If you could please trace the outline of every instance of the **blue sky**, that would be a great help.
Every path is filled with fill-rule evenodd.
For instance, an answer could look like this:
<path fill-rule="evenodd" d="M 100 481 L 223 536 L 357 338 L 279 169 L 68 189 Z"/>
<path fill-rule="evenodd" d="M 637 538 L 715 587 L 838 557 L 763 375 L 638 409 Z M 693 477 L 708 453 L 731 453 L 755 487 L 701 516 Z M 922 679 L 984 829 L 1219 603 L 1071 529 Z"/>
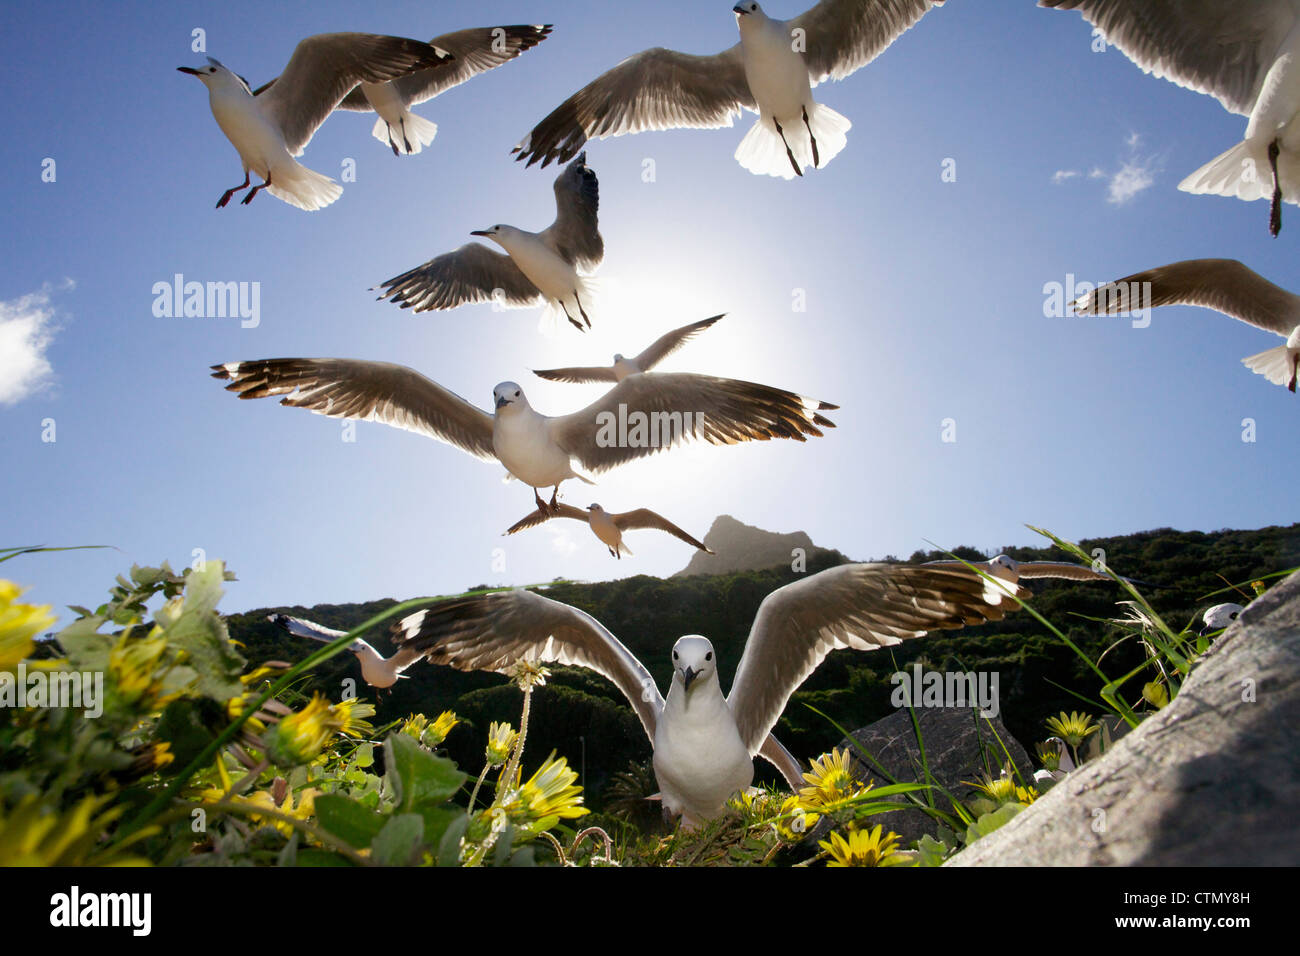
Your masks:
<path fill-rule="evenodd" d="M 954 0 L 930 13 L 870 66 L 814 95 L 853 121 L 846 149 L 824 168 L 792 183 L 749 175 L 731 157 L 753 116 L 726 130 L 646 133 L 589 144 L 589 163 L 600 176 L 607 293 L 591 334 L 540 335 L 535 311 L 494 312 L 489 305 L 411 316 L 366 290 L 501 221 L 537 230 L 553 219 L 553 173 L 513 163 L 509 148 L 566 96 L 627 55 L 653 45 L 711 54 L 737 42 L 730 2 L 480 2 L 266 5 L 228 0 L 219 3 L 6 5 L 0 16 L 5 71 L 0 156 L 9 244 L 0 272 L 0 441 L 5 509 L 0 545 L 107 543 L 121 549 L 23 557 L 3 567 L 41 604 L 96 604 L 127 565 L 221 557 L 236 573 L 224 609 L 442 594 L 469 586 L 672 573 L 692 556 L 685 544 L 647 532 L 628 537 L 635 556 L 616 563 L 583 526 L 559 522 L 506 539 L 500 533 L 532 508 L 532 493 L 495 466 L 411 433 L 363 422 L 345 443 L 340 422 L 264 401 L 238 402 L 206 373 L 212 363 L 280 356 L 339 356 L 404 362 L 485 408 L 498 381 L 518 380 L 541 412 L 567 413 L 596 398 L 599 388 L 541 382 L 528 369 L 609 362 L 679 325 L 722 311 L 729 316 L 663 366 L 770 383 L 842 405 L 825 439 L 671 451 L 563 490 L 571 504 L 653 508 L 699 537 L 720 512 L 775 531 L 800 530 L 861 560 L 939 546 L 1040 544 L 1026 522 L 1074 539 L 1154 528 L 1251 528 L 1294 521 L 1296 397 L 1244 369 L 1239 359 L 1281 343 L 1267 334 L 1202 309 L 1161 309 L 1143 330 L 1122 318 L 1045 317 L 1045 285 L 1107 280 L 1186 257 L 1232 257 L 1293 290 L 1300 212 L 1287 205 L 1280 239 L 1267 236 L 1267 205 L 1177 192 L 1180 179 L 1239 140 L 1246 124 L 1212 99 L 1144 75 L 1118 51 L 1092 52 L 1090 29 L 1077 15 L 1037 9 L 1032 2 Z M 279 72 L 300 37 L 342 29 L 426 37 L 462 27 L 553 22 L 554 35 L 521 58 L 417 108 L 440 132 L 422 155 L 398 158 L 370 137 L 371 115 L 340 113 L 322 126 L 300 160 L 335 179 L 350 158 L 357 178 L 327 210 L 306 214 L 263 193 L 249 206 L 212 207 L 241 176 L 238 156 L 214 123 L 202 85 L 174 68 L 202 64 L 191 31 L 202 28 L 208 52 L 257 85 Z M 260 283 L 260 320 L 155 317 L 153 286 L 179 273 L 188 280 Z M 770 14 L 793 17 L 808 1 L 770 2 Z M 1242 442 L 1243 419 L 1254 420 L 1255 442 Z M 956 442 L 942 441 L 944 419 L 954 420 Z"/>

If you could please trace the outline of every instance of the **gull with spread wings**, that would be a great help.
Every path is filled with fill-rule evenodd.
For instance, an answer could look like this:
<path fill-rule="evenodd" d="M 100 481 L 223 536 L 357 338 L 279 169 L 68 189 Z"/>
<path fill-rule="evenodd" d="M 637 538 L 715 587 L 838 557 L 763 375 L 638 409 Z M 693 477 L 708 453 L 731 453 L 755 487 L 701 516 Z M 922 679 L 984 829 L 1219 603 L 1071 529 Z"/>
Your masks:
<path fill-rule="evenodd" d="M 484 460 L 499 461 L 512 476 L 533 487 L 538 509 L 556 508 L 559 483 L 572 477 L 593 485 L 573 464 L 597 474 L 692 439 L 719 445 L 778 438 L 802 441 L 835 424 L 820 413 L 838 406 L 765 385 L 688 373 L 641 374 L 625 379 L 586 408 L 555 418 L 535 412 L 518 384 L 504 381 L 494 388 L 494 412 L 486 412 L 410 368 L 390 363 L 332 358 L 281 358 L 212 365 L 214 378 L 230 380 L 226 388 L 245 400 L 282 394 L 281 403 L 331 417 L 380 422 L 443 441 Z M 537 489 L 555 487 L 548 507 Z"/>
<path fill-rule="evenodd" d="M 595 286 L 587 274 L 603 260 L 604 248 L 597 221 L 599 191 L 596 173 L 587 166 L 585 151 L 558 176 L 554 184 L 557 212 L 554 223 L 536 234 L 503 223 L 470 234 L 490 239 L 505 250 L 505 255 L 478 243 L 469 243 L 383 282 L 381 297 L 417 312 L 450 309 L 468 303 L 492 301 L 503 307 L 525 308 L 545 304 L 542 325 L 552 324 L 560 313 L 581 332 L 586 330 L 569 309 L 570 301 L 589 329 L 592 324 L 582 302 L 591 303 Z"/>
<path fill-rule="evenodd" d="M 1178 187 L 1185 192 L 1252 199 L 1271 198 L 1270 231 L 1275 237 L 1281 229 L 1281 200 L 1300 204 L 1300 58 L 1300 4 L 1292 0 L 1056 0 L 1039 0 L 1039 6 L 1077 11 L 1143 71 L 1189 89 L 1215 97 L 1228 111 L 1249 117 L 1243 141 L 1187 176 Z"/>
<path fill-rule="evenodd" d="M 427 101 L 475 76 L 498 67 L 542 42 L 552 31 L 551 25 L 513 25 L 465 29 L 433 38 L 430 44 L 451 54 L 453 58 L 437 66 L 415 72 L 395 80 L 380 83 L 362 82 L 337 105 L 340 110 L 377 113 L 378 117 L 372 130 L 374 138 L 389 146 L 395 155 L 420 153 L 423 147 L 431 144 L 437 132 L 437 124 L 411 112 L 410 107 Z"/>
<path fill-rule="evenodd" d="M 452 54 L 414 39 L 359 33 L 336 33 L 311 36 L 299 42 L 282 75 L 253 92 L 246 81 L 210 56 L 205 68 L 179 67 L 179 71 L 199 78 L 208 90 L 211 110 L 220 128 L 239 153 L 245 174 L 244 182 L 225 191 L 216 206 L 224 207 L 236 191 L 249 187 L 251 169 L 264 179 L 241 200 L 246 205 L 264 188 L 279 199 L 306 210 L 317 210 L 335 201 L 343 189 L 331 179 L 299 164 L 293 157 L 300 156 L 317 129 L 359 82 L 384 83 L 449 60 Z"/>
<path fill-rule="evenodd" d="M 1138 273 L 1102 286 L 1072 303 L 1075 313 L 1081 315 L 1131 313 L 1134 309 L 1170 305 L 1191 305 L 1209 308 L 1287 339 L 1284 344 L 1240 360 L 1252 371 L 1295 393 L 1300 362 L 1300 297 L 1268 281 L 1238 261 L 1227 259 L 1186 260 Z"/>
<path fill-rule="evenodd" d="M 699 333 L 711 326 L 726 314 L 721 314 L 671 331 L 663 335 L 639 354 L 628 359 L 620 353 L 615 353 L 613 365 L 609 367 L 574 367 L 540 370 L 534 370 L 535 375 L 548 380 L 573 383 L 619 382 L 631 375 L 648 371 Z"/>
<path fill-rule="evenodd" d="M 504 534 L 508 535 L 536 526 L 556 517 L 570 518 L 588 523 L 593 533 L 607 548 L 612 556 L 620 559 L 623 553 L 632 554 L 622 537 L 624 531 L 642 529 L 662 530 L 708 554 L 715 554 L 712 550 L 674 524 L 653 511 L 644 508 L 624 513 L 610 513 L 594 502 L 586 511 L 561 503 L 550 508 L 539 508 L 511 526 Z"/>
<path fill-rule="evenodd" d="M 734 6 L 741 42 L 721 53 L 703 57 L 658 47 L 633 55 L 571 96 L 536 126 L 515 149 L 518 159 L 543 165 L 571 158 L 587 140 L 657 129 L 730 127 L 744 108 L 760 116 L 735 153 L 738 162 L 753 173 L 791 179 L 808 167 L 823 167 L 845 146 L 849 120 L 813 99 L 810 88 L 827 79 L 841 80 L 869 63 L 940 0 L 824 0 L 788 22 L 770 18 L 754 0 L 742 0 Z"/>
<path fill-rule="evenodd" d="M 423 652 L 429 661 L 463 670 L 506 671 L 521 659 L 589 667 L 614 682 L 635 710 L 652 745 L 654 769 L 667 813 L 681 815 L 683 827 L 692 828 L 721 812 L 728 798 L 752 785 L 754 755 L 763 756 L 779 768 L 792 789 L 803 785 L 800 765 L 771 734 L 790 697 L 831 651 L 841 647 L 869 651 L 936 631 L 1000 620 L 1012 606 L 986 601 L 982 579 L 969 569 L 881 564 L 847 564 L 824 571 L 771 592 L 760 605 L 728 695 L 721 693 L 715 649 L 706 637 L 688 634 L 673 646 L 671 685 L 665 700 L 647 669 L 619 640 L 588 613 L 522 589 L 450 599 L 406 617 L 394 626 L 394 642 L 400 649 Z"/>

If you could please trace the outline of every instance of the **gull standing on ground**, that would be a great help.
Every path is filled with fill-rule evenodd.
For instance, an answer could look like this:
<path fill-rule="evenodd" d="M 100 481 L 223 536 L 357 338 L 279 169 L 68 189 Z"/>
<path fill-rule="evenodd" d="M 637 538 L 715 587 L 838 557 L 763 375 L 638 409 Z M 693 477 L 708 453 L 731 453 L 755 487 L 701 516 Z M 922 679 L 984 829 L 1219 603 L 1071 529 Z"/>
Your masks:
<path fill-rule="evenodd" d="M 697 56 L 657 47 L 631 56 L 574 94 L 540 122 L 513 150 L 529 164 L 568 160 L 590 138 L 603 138 L 652 129 L 730 127 L 743 108 L 760 115 L 736 151 L 735 159 L 750 172 L 789 179 L 803 175 L 804 167 L 823 167 L 845 146 L 849 120 L 813 99 L 810 88 L 827 79 L 841 80 L 872 61 L 940 0 L 824 0 L 789 22 L 771 19 L 754 0 L 743 0 L 734 6 L 740 37 L 740 43 L 714 56 Z M 641 7 L 643 14 L 653 15 L 651 8 Z"/>
<path fill-rule="evenodd" d="M 1300 361 L 1300 298 L 1265 279 L 1238 261 L 1229 259 L 1199 259 L 1181 261 L 1135 274 L 1102 286 L 1072 303 L 1077 315 L 1128 313 L 1134 307 L 1155 307 L 1167 305 L 1189 305 L 1206 307 L 1283 337 L 1285 344 L 1242 359 L 1243 364 L 1269 381 L 1295 392 Z"/>
<path fill-rule="evenodd" d="M 423 147 L 431 144 L 437 132 L 436 124 L 410 111 L 411 106 L 423 103 L 477 75 L 500 66 L 541 42 L 552 32 L 552 25 L 514 25 L 466 29 L 432 38 L 430 44 L 451 54 L 453 60 L 383 83 L 363 82 L 349 93 L 336 108 L 342 110 L 377 113 L 378 117 L 372 130 L 374 138 L 390 147 L 395 155 L 420 153 Z"/>
<path fill-rule="evenodd" d="M 220 128 L 239 153 L 245 174 L 244 183 L 225 191 L 216 206 L 224 207 L 236 191 L 248 187 L 250 170 L 263 178 L 241 201 L 247 205 L 263 187 L 279 199 L 306 210 L 317 210 L 335 201 L 343 189 L 331 179 L 295 162 L 318 128 L 350 90 L 360 82 L 386 82 L 448 60 L 451 54 L 425 43 L 407 38 L 359 33 L 336 33 L 314 35 L 299 42 L 282 75 L 253 92 L 246 81 L 209 56 L 205 69 L 181 67 L 177 70 L 198 77 L 208 90 L 212 112 Z"/>
<path fill-rule="evenodd" d="M 570 518 L 588 523 L 593 533 L 607 548 L 612 556 L 621 559 L 621 553 L 633 554 L 621 538 L 624 531 L 642 529 L 655 529 L 665 531 L 705 553 L 714 554 L 712 550 L 674 524 L 651 510 L 643 508 L 624 513 L 608 513 L 598 504 L 592 504 L 585 510 L 561 503 L 552 508 L 539 508 L 511 526 L 504 534 L 510 535 L 524 529 L 534 527 L 556 517 Z"/>
<path fill-rule="evenodd" d="M 537 508 L 546 509 L 537 489 L 554 487 L 549 509 L 556 508 L 559 483 L 571 478 L 595 484 L 573 468 L 574 461 L 595 474 L 692 439 L 719 445 L 783 437 L 800 441 L 823 434 L 819 427 L 835 427 L 821 412 L 839 407 L 765 385 L 687 373 L 661 373 L 629 377 L 582 410 L 555 418 L 535 412 L 518 384 L 505 381 L 494 388 L 494 412 L 488 413 L 411 369 L 397 364 L 345 359 L 282 358 L 212 365 L 214 378 L 231 380 L 226 388 L 244 400 L 282 394 L 281 403 L 331 417 L 381 422 L 446 442 L 484 460 L 498 460 L 510 475 L 533 487 Z M 650 423 L 649 431 L 626 426 L 637 421 Z"/>
<path fill-rule="evenodd" d="M 424 652 L 430 661 L 463 670 L 505 671 L 521 659 L 587 666 L 611 680 L 628 698 L 653 746 L 653 767 L 667 812 L 682 815 L 683 827 L 692 828 L 721 812 L 728 798 L 752 785 L 754 755 L 764 755 L 779 768 L 792 788 L 803 786 L 799 764 L 770 735 L 792 694 L 834 648 L 870 651 L 941 629 L 954 629 L 1002 619 L 1007 609 L 984 600 L 982 579 L 968 569 L 879 564 L 851 564 L 835 567 L 775 590 L 763 600 L 752 626 L 728 696 L 722 696 L 713 645 L 705 636 L 685 635 L 673 645 L 671 687 L 665 700 L 644 665 L 611 633 L 587 613 L 529 591 L 517 590 L 448 600 L 408 616 L 394 626 L 396 646 Z"/>
<path fill-rule="evenodd" d="M 1270 231 L 1275 237 L 1281 229 L 1281 200 L 1300 204 L 1300 123 L 1294 122 L 1300 111 L 1300 3 L 1292 0 L 1086 0 L 1039 0 L 1040 6 L 1077 11 L 1142 70 L 1192 90 L 1214 96 L 1228 111 L 1249 117 L 1243 141 L 1187 176 L 1178 187 L 1185 192 L 1252 199 L 1271 198 Z"/>
<path fill-rule="evenodd" d="M 363 680 L 370 686 L 382 689 L 390 688 L 400 679 L 404 678 L 403 671 L 422 658 L 422 654 L 404 648 L 385 660 L 369 643 L 357 638 L 348 648 L 359 660 Z M 348 632 L 331 629 L 310 621 L 279 613 L 272 613 L 266 619 L 288 633 L 328 644 L 344 636 Z"/>
<path fill-rule="evenodd" d="M 639 354 L 629 359 L 617 352 L 614 356 L 614 364 L 609 367 L 575 367 L 541 370 L 534 370 L 535 375 L 548 380 L 573 383 L 619 382 L 631 375 L 648 371 L 665 358 L 679 349 L 694 336 L 711 326 L 725 315 L 724 313 L 674 330 L 663 335 Z"/>
<path fill-rule="evenodd" d="M 470 234 L 490 239 L 505 250 L 504 256 L 478 243 L 469 243 L 382 283 L 381 297 L 417 312 L 450 309 L 463 304 L 493 301 L 504 307 L 533 307 L 544 302 L 543 327 L 557 320 L 560 312 L 580 331 L 586 331 L 569 310 L 570 299 L 589 329 L 592 325 L 582 302 L 591 303 L 595 283 L 582 273 L 595 269 L 603 259 L 604 248 L 597 221 L 599 193 L 596 173 L 587 166 L 585 151 L 559 175 L 554 184 L 557 212 L 554 223 L 539 234 L 500 224 Z"/>

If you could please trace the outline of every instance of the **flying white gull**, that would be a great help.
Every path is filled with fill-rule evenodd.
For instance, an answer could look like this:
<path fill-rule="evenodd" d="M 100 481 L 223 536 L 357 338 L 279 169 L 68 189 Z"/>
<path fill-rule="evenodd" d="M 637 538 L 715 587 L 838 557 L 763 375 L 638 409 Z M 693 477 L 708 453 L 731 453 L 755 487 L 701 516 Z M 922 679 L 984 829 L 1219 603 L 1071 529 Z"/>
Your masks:
<path fill-rule="evenodd" d="M 451 54 L 454 60 L 383 83 L 362 82 L 344 98 L 337 109 L 379 114 L 371 133 L 376 139 L 390 147 L 395 155 L 420 153 L 423 147 L 431 144 L 437 132 L 436 124 L 410 111 L 410 107 L 425 102 L 479 74 L 498 67 L 538 44 L 552 32 L 552 25 L 513 25 L 465 29 L 433 38 L 430 44 Z"/>
<path fill-rule="evenodd" d="M 671 331 L 663 335 L 638 355 L 628 359 L 618 352 L 614 356 L 614 364 L 609 367 L 575 367 L 541 370 L 534 370 L 534 374 L 548 380 L 575 383 L 619 382 L 633 374 L 648 371 L 665 358 L 680 348 L 693 337 L 722 318 L 722 314 Z"/>
<path fill-rule="evenodd" d="M 404 677 L 403 672 L 422 657 L 420 653 L 405 649 L 400 650 L 390 658 L 385 659 L 366 641 L 357 638 L 348 648 L 355 654 L 360 664 L 363 679 L 370 686 L 382 689 L 388 688 Z M 332 629 L 307 620 L 273 612 L 267 619 L 290 634 L 326 643 L 330 643 L 344 636 L 347 632 Z"/>
<path fill-rule="evenodd" d="M 1063 562 L 1042 561 L 1032 562 L 1019 562 L 1002 553 L 985 562 L 970 562 L 971 566 L 995 579 L 991 581 L 985 579 L 985 599 L 996 604 L 1003 596 L 1010 595 L 1018 586 L 1018 582 L 1025 579 L 1055 578 L 1079 581 L 1113 581 L 1107 573 L 1086 566 Z M 941 560 L 924 563 L 921 567 L 967 567 L 963 562 L 955 560 Z M 1143 583 L 1126 578 L 1121 579 L 1138 586 Z"/>
<path fill-rule="evenodd" d="M 772 19 L 752 0 L 743 0 L 734 6 L 741 42 L 716 56 L 697 56 L 657 47 L 631 56 L 574 94 L 544 119 L 514 148 L 518 158 L 545 165 L 570 158 L 589 138 L 603 138 L 652 129 L 730 127 L 744 108 L 760 116 L 736 151 L 735 158 L 750 172 L 791 179 L 808 166 L 823 167 L 845 146 L 849 120 L 813 99 L 810 88 L 827 79 L 841 80 L 870 62 L 940 0 L 824 0 L 789 22 Z"/>
<path fill-rule="evenodd" d="M 357 33 L 318 34 L 300 41 L 282 75 L 253 92 L 246 81 L 209 56 L 205 69 L 181 67 L 177 70 L 198 77 L 208 89 L 211 110 L 222 131 L 239 153 L 245 174 L 244 182 L 225 191 L 216 206 L 224 207 L 236 191 L 250 186 L 249 170 L 264 178 L 241 201 L 247 205 L 263 187 L 276 197 L 305 210 L 316 210 L 335 201 L 343 189 L 328 177 L 302 166 L 292 158 L 301 154 L 315 132 L 349 91 L 362 82 L 383 83 L 448 60 L 450 54 L 420 41 L 399 37 Z"/>
<path fill-rule="evenodd" d="M 612 556 L 621 559 L 621 553 L 633 554 L 621 537 L 624 531 L 640 529 L 655 529 L 664 531 L 706 553 L 713 554 L 712 550 L 674 524 L 651 510 L 643 508 L 624 513 L 608 513 L 598 504 L 592 504 L 585 510 L 561 503 L 552 508 L 539 508 L 514 524 L 506 532 L 506 536 L 539 525 L 555 517 L 571 518 L 587 523 L 597 538 L 604 543 Z"/>
<path fill-rule="evenodd" d="M 1143 71 L 1192 90 L 1214 96 L 1228 111 L 1249 117 L 1243 141 L 1192 173 L 1180 183 L 1179 189 L 1196 194 L 1213 194 L 1251 200 L 1271 197 L 1270 231 L 1275 237 L 1281 228 L 1281 200 L 1300 204 L 1300 124 L 1294 122 L 1300 110 L 1300 4 L 1292 0 L 1039 0 L 1040 6 L 1077 11 Z"/>
<path fill-rule="evenodd" d="M 553 322 L 560 312 L 580 331 L 586 331 L 569 310 L 570 300 L 588 328 L 592 325 L 583 305 L 584 297 L 590 305 L 595 284 L 582 273 L 592 271 L 602 261 L 604 249 L 597 222 L 599 191 L 596 173 L 587 166 L 585 151 L 559 175 L 554 184 L 557 214 L 553 224 L 537 234 L 502 223 L 470 234 L 490 239 L 506 250 L 504 255 L 477 243 L 469 243 L 382 283 L 381 297 L 417 312 L 450 309 L 468 303 L 494 301 L 504 307 L 531 307 L 544 303 L 543 325 Z"/>
<path fill-rule="evenodd" d="M 1224 259 L 1186 260 L 1138 273 L 1102 286 L 1073 303 L 1074 311 L 1081 315 L 1127 313 L 1135 306 L 1193 305 L 1209 308 L 1283 337 L 1285 344 L 1242 359 L 1243 364 L 1269 381 L 1295 392 L 1300 361 L 1300 297 L 1273 284 L 1236 260 Z"/>
<path fill-rule="evenodd" d="M 805 442 L 807 436 L 822 436 L 821 428 L 835 426 L 819 412 L 839 407 L 765 385 L 687 373 L 662 373 L 629 377 L 582 410 L 554 418 L 534 411 L 519 385 L 505 381 L 494 388 L 494 412 L 488 413 L 409 368 L 395 364 L 347 359 L 282 358 L 212 365 L 213 377 L 231 380 L 227 388 L 244 400 L 282 394 L 281 404 L 303 408 L 331 417 L 381 422 L 443 441 L 482 459 L 500 461 L 510 475 L 533 487 L 538 508 L 546 508 L 536 489 L 554 487 L 550 507 L 555 508 L 559 483 L 570 478 L 595 483 L 574 469 L 573 462 L 596 474 L 694 438 L 718 445 L 785 437 Z"/>
<path fill-rule="evenodd" d="M 1006 608 L 985 602 L 981 578 L 967 569 L 877 564 L 851 564 L 832 568 L 778 589 L 764 599 L 754 621 L 728 697 L 721 692 L 714 648 L 705 636 L 682 636 L 673 647 L 671 687 L 664 700 L 645 666 L 604 627 L 587 613 L 528 591 L 499 592 L 448 600 L 406 617 L 394 627 L 396 646 L 424 652 L 430 661 L 464 670 L 505 671 L 522 658 L 588 667 L 608 678 L 623 692 L 640 719 L 654 750 L 653 765 L 666 811 L 681 815 L 688 829 L 721 812 L 728 797 L 751 786 L 754 755 L 763 755 L 777 765 L 792 788 L 802 786 L 799 763 L 775 747 L 771 732 L 792 694 L 834 648 L 872 650 L 941 629 L 953 629 L 1003 618 Z"/>

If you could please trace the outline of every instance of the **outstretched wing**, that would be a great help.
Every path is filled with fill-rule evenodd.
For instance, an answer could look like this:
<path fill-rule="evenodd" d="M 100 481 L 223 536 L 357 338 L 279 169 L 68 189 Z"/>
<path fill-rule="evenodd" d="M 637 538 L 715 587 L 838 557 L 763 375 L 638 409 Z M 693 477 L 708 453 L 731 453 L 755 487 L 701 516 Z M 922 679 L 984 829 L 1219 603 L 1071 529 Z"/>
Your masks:
<path fill-rule="evenodd" d="M 657 718 L 664 702 L 649 672 L 623 644 L 590 615 L 573 607 L 522 589 L 451 599 L 409 615 L 394 626 L 394 641 L 400 648 L 421 651 L 432 663 L 449 665 L 461 671 L 482 670 L 504 673 L 521 660 L 559 663 L 590 668 L 611 680 L 628 699 L 653 745 Z"/>
<path fill-rule="evenodd" d="M 586 152 L 576 158 L 555 180 L 554 187 L 557 210 L 556 221 L 539 236 L 553 251 L 571 265 L 584 270 L 594 269 L 603 259 L 603 241 L 598 230 L 599 185 L 595 172 L 586 165 Z"/>
<path fill-rule="evenodd" d="M 230 380 L 226 388 L 244 400 L 284 394 L 281 403 L 331 417 L 379 422 L 441 440 L 484 460 L 495 460 L 492 416 L 408 367 L 388 363 L 343 359 L 282 358 L 228 363 L 212 366 L 214 378 Z"/>
<path fill-rule="evenodd" d="M 942 0 L 822 0 L 817 5 L 789 22 L 790 30 L 803 30 L 804 55 L 811 81 L 815 84 L 829 78 L 839 81 L 872 61 L 936 4 L 942 4 Z"/>
<path fill-rule="evenodd" d="M 534 527 L 544 523 L 554 517 L 563 517 L 579 520 L 585 523 L 589 523 L 589 515 L 587 511 L 559 502 L 554 510 L 537 509 L 518 521 L 504 533 L 510 535 L 522 530 Z"/>
<path fill-rule="evenodd" d="M 600 472 L 692 439 L 715 444 L 733 444 L 746 441 L 788 438 L 803 441 L 809 436 L 822 436 L 821 428 L 835 425 L 819 412 L 839 407 L 770 386 L 689 373 L 655 373 L 630 375 L 589 406 L 572 414 L 547 420 L 552 439 L 591 472 Z M 619 435 L 620 425 L 638 421 L 646 422 L 640 437 L 632 430 Z"/>
<path fill-rule="evenodd" d="M 664 334 L 633 359 L 638 369 L 643 372 L 648 371 L 669 355 L 678 350 L 692 338 L 711 326 L 723 317 L 724 313 L 679 328 Z"/>
<path fill-rule="evenodd" d="M 616 526 L 622 531 L 641 529 L 655 529 L 664 531 L 700 550 L 710 554 L 716 553 L 671 522 L 651 510 L 645 508 L 623 513 L 614 514 L 610 516 Z"/>
<path fill-rule="evenodd" d="M 450 309 L 465 304 L 496 301 L 504 306 L 525 307 L 539 304 L 541 292 L 522 272 L 510 257 L 472 241 L 452 252 L 446 253 L 382 283 L 382 298 L 418 312 Z"/>
<path fill-rule="evenodd" d="M 881 564 L 851 564 L 832 568 L 774 591 L 765 598 L 754 621 L 728 700 L 742 737 L 752 753 L 757 751 L 775 724 L 792 694 L 834 648 L 873 650 L 942 629 L 954 629 L 1002 619 L 1008 607 L 985 601 L 983 579 L 967 569 Z M 1016 588 L 1016 597 L 1029 595 L 1028 589 Z"/>
<path fill-rule="evenodd" d="M 655 129 L 684 128 L 715 128 L 732 125 L 742 108 L 758 110 L 745 77 L 739 44 L 713 56 L 697 56 L 662 48 L 649 49 L 629 57 L 571 96 L 539 123 L 514 149 L 518 160 L 527 159 L 529 167 L 538 161 L 544 167 L 553 161 L 566 162 L 577 153 L 588 139 L 609 137 Z"/>

